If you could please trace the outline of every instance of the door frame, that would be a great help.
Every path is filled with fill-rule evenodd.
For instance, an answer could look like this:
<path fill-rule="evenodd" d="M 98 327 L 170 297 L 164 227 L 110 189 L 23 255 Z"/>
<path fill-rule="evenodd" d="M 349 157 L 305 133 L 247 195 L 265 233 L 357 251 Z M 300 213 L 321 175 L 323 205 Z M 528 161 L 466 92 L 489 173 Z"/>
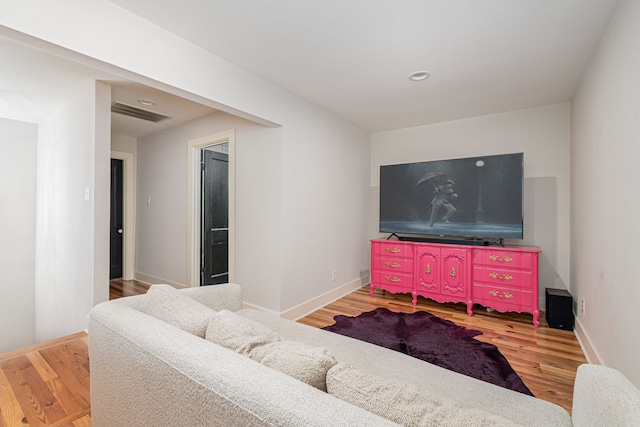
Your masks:
<path fill-rule="evenodd" d="M 188 141 L 188 149 L 187 218 L 187 232 L 188 242 L 187 255 L 188 287 L 195 287 L 200 286 L 201 253 L 201 186 L 200 176 L 201 172 L 200 161 L 200 150 L 210 146 L 228 143 L 229 149 L 229 230 L 228 234 L 229 268 L 229 282 L 235 282 L 235 250 L 236 246 L 235 241 L 235 158 L 235 130 L 231 129 Z"/>
<path fill-rule="evenodd" d="M 135 156 L 131 153 L 115 151 L 111 151 L 111 159 L 123 160 L 123 192 L 124 190 L 123 205 L 124 214 L 123 217 L 124 240 L 123 247 L 123 280 L 130 280 L 134 279 L 135 258 L 135 170 Z"/>

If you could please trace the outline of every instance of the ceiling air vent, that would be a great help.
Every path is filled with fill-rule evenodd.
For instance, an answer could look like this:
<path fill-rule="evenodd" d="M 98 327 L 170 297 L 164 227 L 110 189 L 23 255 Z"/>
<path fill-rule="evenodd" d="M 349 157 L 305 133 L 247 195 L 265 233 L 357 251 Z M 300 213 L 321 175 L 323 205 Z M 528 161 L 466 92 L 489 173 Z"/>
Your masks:
<path fill-rule="evenodd" d="M 156 123 L 171 117 L 154 112 L 142 109 L 128 105 L 117 102 L 113 102 L 111 106 L 111 112 L 127 116 L 149 121 Z"/>

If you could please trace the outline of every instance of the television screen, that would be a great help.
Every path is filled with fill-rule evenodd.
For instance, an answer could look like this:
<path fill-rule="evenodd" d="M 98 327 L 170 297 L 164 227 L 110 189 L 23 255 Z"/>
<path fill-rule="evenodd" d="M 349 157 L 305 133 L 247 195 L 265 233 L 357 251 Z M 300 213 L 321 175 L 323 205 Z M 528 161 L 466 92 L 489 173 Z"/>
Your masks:
<path fill-rule="evenodd" d="M 380 232 L 443 236 L 452 236 L 470 238 L 523 239 L 523 153 L 508 154 L 380 166 Z"/>

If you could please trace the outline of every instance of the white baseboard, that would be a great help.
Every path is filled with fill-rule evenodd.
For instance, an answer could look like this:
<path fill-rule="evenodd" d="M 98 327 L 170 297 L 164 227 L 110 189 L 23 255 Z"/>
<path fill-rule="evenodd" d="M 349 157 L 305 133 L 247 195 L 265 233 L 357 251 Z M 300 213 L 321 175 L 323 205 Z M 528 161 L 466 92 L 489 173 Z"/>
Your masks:
<path fill-rule="evenodd" d="M 364 278 L 359 278 L 328 292 L 292 308 L 284 311 L 280 313 L 280 317 L 291 320 L 297 320 L 351 293 L 369 283 L 369 277 Z"/>
<path fill-rule="evenodd" d="M 353 292 L 369 283 L 369 276 L 357 279 L 335 289 L 292 308 L 279 313 L 253 304 L 243 302 L 243 308 L 249 308 L 273 313 L 282 318 L 295 321 Z"/>
<path fill-rule="evenodd" d="M 150 285 L 155 284 L 167 284 L 179 289 L 188 287 L 187 285 L 171 281 L 170 280 L 151 275 L 143 273 L 136 271 L 134 274 L 134 278 L 139 281 Z"/>
<path fill-rule="evenodd" d="M 280 317 L 280 313 L 276 311 L 268 309 L 265 308 L 260 306 L 249 303 L 243 301 L 242 306 L 243 309 L 252 309 L 261 311 L 265 311 L 273 314 Z"/>
<path fill-rule="evenodd" d="M 580 345 L 582 349 L 586 359 L 589 363 L 594 364 L 603 365 L 602 360 L 600 356 L 592 342 L 588 336 L 581 323 L 576 316 L 575 322 L 575 326 L 574 331 Z"/>

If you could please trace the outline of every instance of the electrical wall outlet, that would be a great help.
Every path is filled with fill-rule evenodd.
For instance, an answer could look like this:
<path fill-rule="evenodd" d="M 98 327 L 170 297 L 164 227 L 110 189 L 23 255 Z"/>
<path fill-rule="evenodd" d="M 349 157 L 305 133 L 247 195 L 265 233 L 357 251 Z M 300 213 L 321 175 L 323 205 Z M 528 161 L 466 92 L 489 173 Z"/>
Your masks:
<path fill-rule="evenodd" d="M 337 270 L 333 270 L 332 273 L 332 280 L 335 281 L 336 281 L 337 277 Z"/>
<path fill-rule="evenodd" d="M 584 315 L 585 313 L 585 301 L 583 297 L 581 300 L 581 314 Z"/>

